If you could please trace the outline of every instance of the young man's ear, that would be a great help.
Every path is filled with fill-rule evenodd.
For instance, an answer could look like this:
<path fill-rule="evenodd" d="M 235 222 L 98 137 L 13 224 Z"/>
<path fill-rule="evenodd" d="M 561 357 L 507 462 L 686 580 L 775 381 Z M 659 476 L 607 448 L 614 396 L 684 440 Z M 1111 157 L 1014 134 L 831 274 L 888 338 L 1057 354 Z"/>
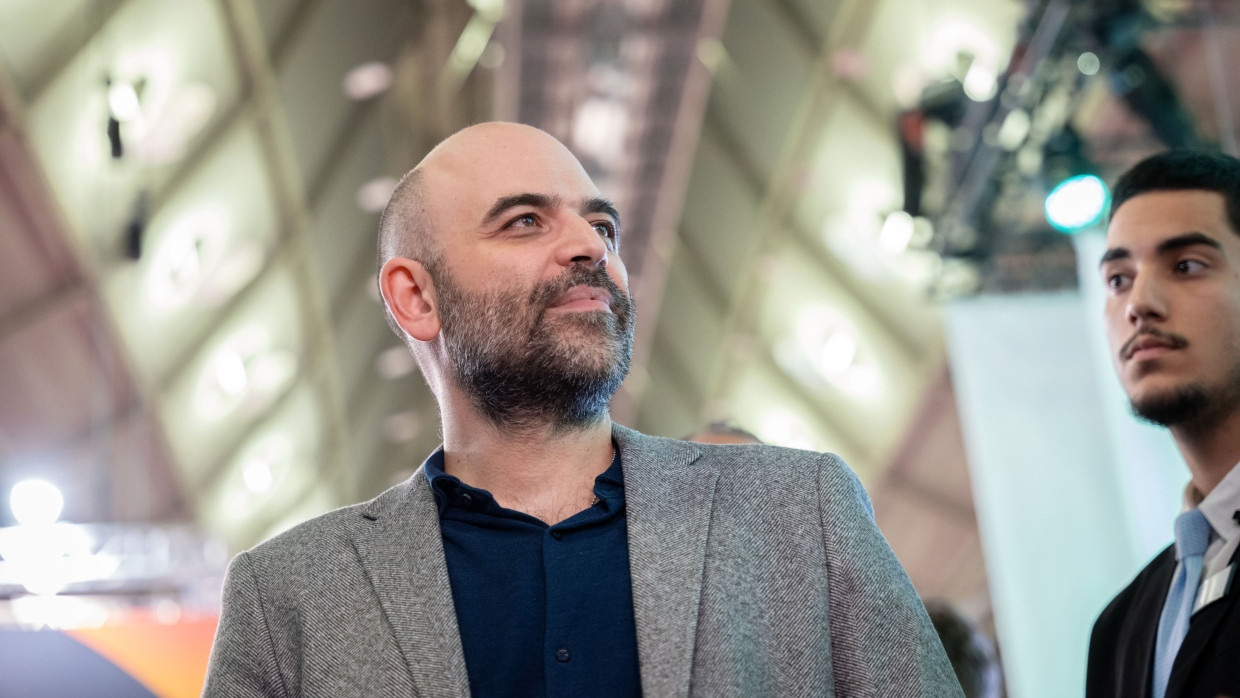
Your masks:
<path fill-rule="evenodd" d="M 380 289 L 390 311 L 398 324 L 415 339 L 422 341 L 431 341 L 439 334 L 440 324 L 431 277 L 423 265 L 417 261 L 401 257 L 393 257 L 384 264 L 379 275 Z"/>

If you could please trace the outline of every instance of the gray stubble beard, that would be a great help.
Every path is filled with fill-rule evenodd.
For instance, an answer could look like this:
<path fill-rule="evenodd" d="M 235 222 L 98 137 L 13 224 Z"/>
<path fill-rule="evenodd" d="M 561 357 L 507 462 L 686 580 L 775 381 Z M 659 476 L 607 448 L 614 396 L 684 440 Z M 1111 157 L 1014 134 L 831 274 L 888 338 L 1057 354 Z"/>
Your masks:
<path fill-rule="evenodd" d="M 610 400 L 627 375 L 632 359 L 635 312 L 630 296 L 619 289 L 602 267 L 576 266 L 554 280 L 537 285 L 524 299 L 520 292 L 498 290 L 475 294 L 460 289 L 440 264 L 426 264 L 437 287 L 443 339 L 452 380 L 468 394 L 475 411 L 499 430 L 509 432 L 551 427 L 553 431 L 566 431 L 599 423 L 607 414 Z M 546 314 L 549 303 L 577 284 L 605 288 L 612 296 L 612 313 L 586 312 L 553 317 Z"/>

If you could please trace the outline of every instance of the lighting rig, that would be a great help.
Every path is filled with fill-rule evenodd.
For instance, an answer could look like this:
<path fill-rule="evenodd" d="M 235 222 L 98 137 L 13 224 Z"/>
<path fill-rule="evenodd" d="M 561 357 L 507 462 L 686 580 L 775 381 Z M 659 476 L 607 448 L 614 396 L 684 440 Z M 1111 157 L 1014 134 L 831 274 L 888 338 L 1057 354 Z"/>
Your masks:
<path fill-rule="evenodd" d="M 1165 147 L 1205 147 L 1175 89 L 1141 45 L 1142 35 L 1161 25 L 1139 0 L 1044 0 L 1034 4 L 991 99 L 977 102 L 962 85 L 936 85 L 926 91 L 918 105 L 900 116 L 899 131 L 905 162 L 905 211 L 932 219 L 935 231 L 929 247 L 944 259 L 970 264 L 978 271 L 965 286 L 940 277 L 931 287 L 932 296 L 949 297 L 976 293 L 1075 287 L 1075 257 L 1066 235 L 1100 224 L 1110 200 L 1103 177 L 1115 174 L 1099 172 L 1087 141 L 1073 125 L 1091 79 L 1105 79 L 1108 91 L 1149 124 L 1151 131 Z M 950 133 L 937 152 L 928 147 L 925 128 L 947 128 Z"/>

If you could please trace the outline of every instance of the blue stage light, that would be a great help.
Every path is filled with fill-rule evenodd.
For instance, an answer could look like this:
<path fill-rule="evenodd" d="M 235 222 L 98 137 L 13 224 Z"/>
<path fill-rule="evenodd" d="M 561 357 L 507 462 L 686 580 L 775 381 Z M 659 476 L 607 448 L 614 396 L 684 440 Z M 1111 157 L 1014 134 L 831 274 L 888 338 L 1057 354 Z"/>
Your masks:
<path fill-rule="evenodd" d="M 1090 227 L 1101 221 L 1110 202 L 1110 193 L 1105 183 L 1095 175 L 1085 174 L 1065 179 L 1053 188 L 1046 198 L 1044 209 L 1047 220 L 1056 229 L 1062 232 L 1071 234 Z"/>

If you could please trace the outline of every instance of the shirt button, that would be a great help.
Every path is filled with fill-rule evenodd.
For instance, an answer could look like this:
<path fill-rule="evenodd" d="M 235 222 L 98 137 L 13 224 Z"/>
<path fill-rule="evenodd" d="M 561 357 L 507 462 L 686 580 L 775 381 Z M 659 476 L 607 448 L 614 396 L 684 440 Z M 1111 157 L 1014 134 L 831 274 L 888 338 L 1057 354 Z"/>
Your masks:
<path fill-rule="evenodd" d="M 473 503 L 473 499 L 471 495 L 467 493 L 461 493 L 459 500 L 461 505 L 465 507 L 472 507 Z"/>
<path fill-rule="evenodd" d="M 560 662 L 567 662 L 570 658 L 570 654 L 567 648 L 561 648 L 557 650 L 555 655 L 557 660 Z"/>
<path fill-rule="evenodd" d="M 556 541 L 562 540 L 563 534 L 560 530 L 551 531 L 551 535 Z M 561 650 L 562 652 L 566 652 L 565 650 Z M 563 661 L 565 660 L 560 660 Z"/>

